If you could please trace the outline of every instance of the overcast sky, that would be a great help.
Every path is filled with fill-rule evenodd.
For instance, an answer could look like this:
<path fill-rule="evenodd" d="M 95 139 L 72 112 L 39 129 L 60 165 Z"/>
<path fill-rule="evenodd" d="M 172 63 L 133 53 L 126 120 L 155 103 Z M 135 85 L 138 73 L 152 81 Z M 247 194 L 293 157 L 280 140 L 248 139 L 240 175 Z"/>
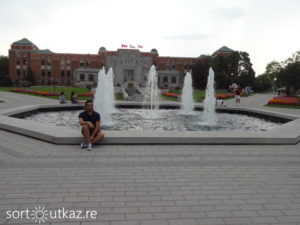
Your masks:
<path fill-rule="evenodd" d="M 176 56 L 197 57 L 203 54 L 211 54 L 216 50 L 224 45 L 235 50 L 245 51 L 249 53 L 252 62 L 257 75 L 264 72 L 266 64 L 273 60 L 282 61 L 298 50 L 300 50 L 300 0 L 294 0 L 168 0 L 47 0 L 0 0 L 0 55 L 8 55 L 8 50 L 12 42 L 19 40 L 25 37 L 34 43 L 41 49 L 49 49 L 58 53 L 87 53 L 96 54 L 101 46 L 105 46 L 107 50 L 115 50 L 121 47 L 121 44 L 144 45 L 143 51 L 149 51 L 153 48 L 157 49 L 160 56 Z"/>

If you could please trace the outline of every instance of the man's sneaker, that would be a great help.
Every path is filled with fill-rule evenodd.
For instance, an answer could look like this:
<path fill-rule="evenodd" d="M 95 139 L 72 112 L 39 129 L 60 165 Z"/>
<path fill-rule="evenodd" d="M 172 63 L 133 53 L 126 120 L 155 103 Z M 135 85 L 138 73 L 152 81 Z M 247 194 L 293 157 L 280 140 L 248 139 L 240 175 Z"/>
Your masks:
<path fill-rule="evenodd" d="M 93 150 L 92 149 L 92 144 L 88 144 L 87 149 L 89 151 Z"/>
<path fill-rule="evenodd" d="M 87 148 L 88 146 L 88 144 L 86 143 L 81 143 L 81 146 L 79 146 L 83 149 Z"/>

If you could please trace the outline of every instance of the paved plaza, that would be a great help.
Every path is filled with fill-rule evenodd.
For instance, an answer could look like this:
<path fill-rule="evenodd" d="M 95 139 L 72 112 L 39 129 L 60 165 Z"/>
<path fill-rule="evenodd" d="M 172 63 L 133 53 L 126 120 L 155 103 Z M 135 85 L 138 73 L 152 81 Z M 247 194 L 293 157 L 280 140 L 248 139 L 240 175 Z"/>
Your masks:
<path fill-rule="evenodd" d="M 74 219 L 49 219 L 41 224 L 100 225 L 199 225 L 206 224 L 210 225 L 227 224 L 246 225 L 250 224 L 265 225 L 300 225 L 300 144 L 294 145 L 135 145 L 98 145 L 90 152 L 81 149 L 76 145 L 56 145 L 0 130 L 0 224 L 37 224 L 33 219 L 7 219 L 7 211 L 31 210 L 39 206 L 44 207 L 49 211 L 64 208 L 68 210 L 95 210 L 98 214 L 96 218 Z M 54 104 L 58 101 L 43 98 L 0 92 L 0 99 L 6 102 L 0 104 L 0 110 L 24 105 L 45 104 Z M 258 108 L 291 114 L 300 115 L 300 110 L 262 107 L 273 94 L 251 96 L 242 100 L 242 107 Z M 227 105 L 234 105 L 233 100 L 228 100 Z"/>

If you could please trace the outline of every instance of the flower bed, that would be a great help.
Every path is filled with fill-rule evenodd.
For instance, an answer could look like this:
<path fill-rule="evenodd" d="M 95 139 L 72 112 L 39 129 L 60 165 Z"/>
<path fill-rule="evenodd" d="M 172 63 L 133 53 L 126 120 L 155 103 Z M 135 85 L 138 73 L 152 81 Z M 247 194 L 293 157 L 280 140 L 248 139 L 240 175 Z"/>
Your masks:
<path fill-rule="evenodd" d="M 178 98 L 182 95 L 178 94 L 169 92 L 164 92 L 166 93 L 163 93 L 161 94 L 169 97 Z"/>
<path fill-rule="evenodd" d="M 215 97 L 217 99 L 225 99 L 230 98 L 235 96 L 235 94 L 231 93 L 227 93 L 229 94 L 216 94 Z M 202 99 L 205 99 L 205 96 L 202 96 Z"/>
<path fill-rule="evenodd" d="M 95 92 L 85 92 L 78 95 L 80 97 L 89 97 L 95 94 Z"/>
<path fill-rule="evenodd" d="M 274 98 L 269 100 L 268 103 L 269 104 L 274 104 L 278 105 L 276 104 L 287 105 L 300 105 L 299 99 L 295 97 L 279 96 L 275 97 Z"/>
<path fill-rule="evenodd" d="M 23 89 L 10 89 L 10 91 L 14 92 L 23 93 L 27 93 L 39 95 L 46 96 L 59 96 L 59 93 L 56 93 L 44 91 L 35 90 Z"/>
<path fill-rule="evenodd" d="M 218 94 L 214 96 L 218 99 L 225 99 L 229 98 L 234 97 L 235 94 L 231 93 L 227 93 L 229 94 Z"/>

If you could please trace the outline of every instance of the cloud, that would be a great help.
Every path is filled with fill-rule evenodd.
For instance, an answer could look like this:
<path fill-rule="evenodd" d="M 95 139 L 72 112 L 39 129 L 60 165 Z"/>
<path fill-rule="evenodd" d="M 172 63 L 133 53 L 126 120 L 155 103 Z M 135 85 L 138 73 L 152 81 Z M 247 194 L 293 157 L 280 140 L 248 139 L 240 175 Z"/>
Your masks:
<path fill-rule="evenodd" d="M 216 9 L 215 13 L 216 17 L 228 20 L 236 20 L 242 18 L 245 14 L 245 13 L 244 9 L 237 7 L 233 7 L 229 8 L 216 8 Z"/>
<path fill-rule="evenodd" d="M 204 34 L 196 33 L 192 33 L 188 34 L 183 34 L 175 35 L 165 36 L 164 39 L 169 40 L 201 40 L 206 39 L 210 37 L 210 35 L 208 34 L 202 33 Z"/>

